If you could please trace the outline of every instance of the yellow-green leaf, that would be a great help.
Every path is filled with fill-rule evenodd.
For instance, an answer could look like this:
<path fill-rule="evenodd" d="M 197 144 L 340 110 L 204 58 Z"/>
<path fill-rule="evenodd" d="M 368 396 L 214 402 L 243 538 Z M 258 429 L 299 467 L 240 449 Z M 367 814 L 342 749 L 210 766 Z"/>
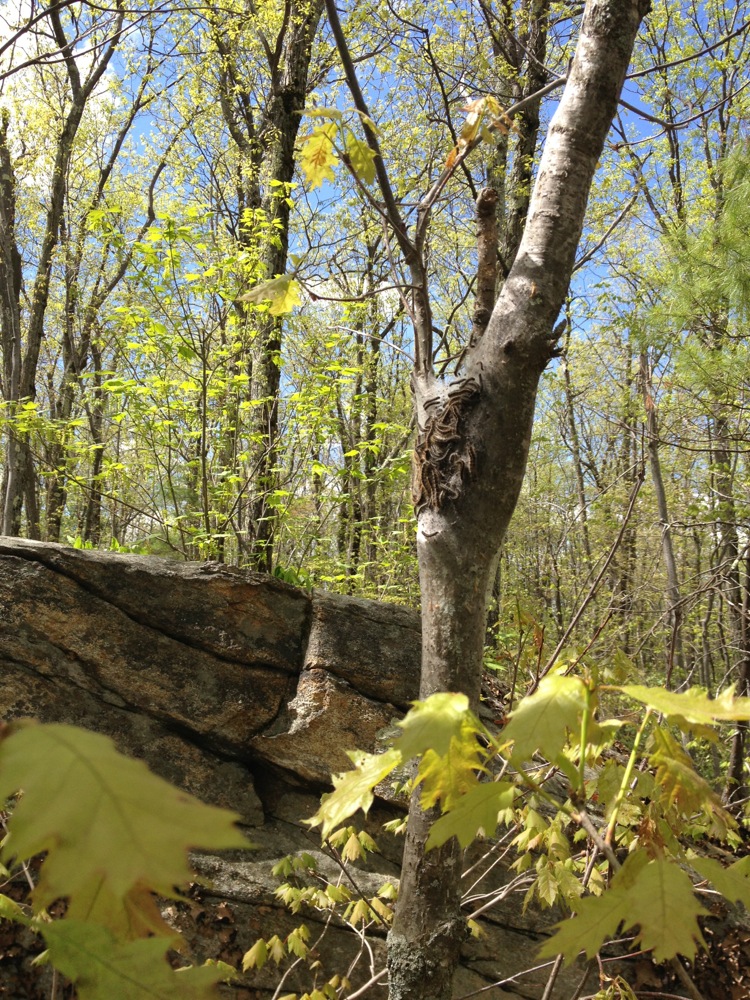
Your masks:
<path fill-rule="evenodd" d="M 306 138 L 301 147 L 299 162 L 311 190 L 317 188 L 327 180 L 334 180 L 334 168 L 339 162 L 333 147 L 338 131 L 338 127 L 335 122 L 329 122 L 315 128 L 313 132 Z"/>
<path fill-rule="evenodd" d="M 419 763 L 416 781 L 421 784 L 421 804 L 423 809 L 428 809 L 440 803 L 443 810 L 452 808 L 462 796 L 469 792 L 475 785 L 477 780 L 474 771 L 480 768 L 479 755 L 479 747 L 472 735 L 471 742 L 454 739 L 447 754 L 440 756 L 430 750 L 426 751 Z"/>
<path fill-rule="evenodd" d="M 10 734 L 0 744 L 0 802 L 22 788 L 23 793 L 8 823 L 9 834 L 2 849 L 2 858 L 22 861 L 47 850 L 33 899 L 37 912 L 62 896 L 68 898 L 68 917 L 102 924 L 116 933 L 138 936 L 146 931 L 174 934 L 161 920 L 151 897 L 152 891 L 168 897 L 193 876 L 188 861 L 189 848 L 215 849 L 250 846 L 234 824 L 239 817 L 227 811 L 207 806 L 152 774 L 143 763 L 121 755 L 108 738 L 67 725 L 21 723 L 10 726 Z"/>
<path fill-rule="evenodd" d="M 320 117 L 340 121 L 343 117 L 343 111 L 335 108 L 320 107 L 316 108 L 306 108 L 304 112 L 305 116 L 310 117 Z"/>
<path fill-rule="evenodd" d="M 434 823 L 430 831 L 426 846 L 428 850 L 442 845 L 452 836 L 456 836 L 462 848 L 469 846 L 481 832 L 486 837 L 493 837 L 497 825 L 499 812 L 512 807 L 515 794 L 515 787 L 507 782 L 488 782 L 479 784 L 459 799 L 453 808 Z"/>
<path fill-rule="evenodd" d="M 622 890 L 616 891 L 614 887 L 599 897 L 588 897 L 580 900 L 576 905 L 577 914 L 560 924 L 554 935 L 542 945 L 539 954 L 541 958 L 549 958 L 561 954 L 567 964 L 575 960 L 582 950 L 588 958 L 593 958 L 606 940 L 614 935 L 626 911 L 627 894 Z"/>
<path fill-rule="evenodd" d="M 704 944 L 697 918 L 706 912 L 696 899 L 690 877 L 675 864 L 659 859 L 650 861 L 642 854 L 630 855 L 613 880 L 611 888 L 598 897 L 587 897 L 575 903 L 577 913 L 572 918 L 559 925 L 555 935 L 543 945 L 540 955 L 546 957 L 562 954 L 568 964 L 582 951 L 591 959 L 607 938 L 612 937 L 621 922 L 626 930 L 639 926 L 636 940 L 644 950 L 652 951 L 657 963 L 679 954 L 692 959 L 699 944 Z"/>
<path fill-rule="evenodd" d="M 461 737 L 466 727 L 476 732 L 482 731 L 481 725 L 475 720 L 468 707 L 468 699 L 465 695 L 440 692 L 432 695 L 422 702 L 416 702 L 404 718 L 398 724 L 403 733 L 393 745 L 402 753 L 404 761 L 432 749 L 438 756 L 444 756 L 449 750 L 452 739 Z"/>
<path fill-rule="evenodd" d="M 697 901 L 690 878 L 678 865 L 662 860 L 654 860 L 642 868 L 634 885 L 629 891 L 630 918 L 626 923 L 626 928 L 639 924 L 640 928 L 637 939 L 644 950 L 652 950 L 655 962 L 661 962 L 679 954 L 692 959 L 697 951 L 698 944 L 705 945 L 697 920 L 698 916 L 707 912 Z"/>
<path fill-rule="evenodd" d="M 266 962 L 268 957 L 268 952 L 265 940 L 260 937 L 255 943 L 244 955 L 242 961 L 242 967 L 243 971 L 247 971 L 253 968 L 262 969 Z"/>
<path fill-rule="evenodd" d="M 374 787 L 388 776 L 402 761 L 400 750 L 392 749 L 381 754 L 349 753 L 355 766 L 352 771 L 333 776 L 334 791 L 322 797 L 320 808 L 313 817 L 305 822 L 312 826 L 321 826 L 322 839 L 326 838 L 360 808 L 366 813 L 372 804 Z"/>
<path fill-rule="evenodd" d="M 511 713 L 510 720 L 503 732 L 503 739 L 514 740 L 513 759 L 520 762 L 529 759 L 535 751 L 539 750 L 550 760 L 555 760 L 567 741 L 569 732 L 577 734 L 580 729 L 582 715 L 586 708 L 586 691 L 583 681 L 578 678 L 555 675 L 549 675 L 541 681 L 537 691 L 521 701 L 517 709 Z"/>
<path fill-rule="evenodd" d="M 733 687 L 728 688 L 714 699 L 708 697 L 705 691 L 695 689 L 680 694 L 663 689 L 634 685 L 617 687 L 617 689 L 668 717 L 680 717 L 689 723 L 706 724 L 716 721 L 731 721 L 750 720 L 750 698 L 735 697 Z"/>
<path fill-rule="evenodd" d="M 743 858 L 726 868 L 713 858 L 693 857 L 690 863 L 697 871 L 712 883 L 715 889 L 731 902 L 738 902 L 743 904 L 745 908 L 750 909 L 750 857 Z"/>
<path fill-rule="evenodd" d="M 375 171 L 374 160 L 376 155 L 366 142 L 358 139 L 353 133 L 348 132 L 346 138 L 346 152 L 352 169 L 359 179 L 366 184 L 371 184 L 375 178 Z"/>
<path fill-rule="evenodd" d="M 31 919 L 17 903 L 6 895 L 0 894 L 0 918 L 18 923 L 27 926 L 31 923 Z"/>
<path fill-rule="evenodd" d="M 286 943 L 289 953 L 301 958 L 304 958 L 307 954 L 309 949 L 306 942 L 309 940 L 310 932 L 306 925 L 303 924 L 292 930 L 286 939 Z"/>
<path fill-rule="evenodd" d="M 291 312 L 294 307 L 301 304 L 300 289 L 298 281 L 289 275 L 282 275 L 258 285 L 246 293 L 239 297 L 239 301 L 260 305 L 266 302 L 270 302 L 269 313 L 276 316 Z"/>
<path fill-rule="evenodd" d="M 67 918 L 44 925 L 42 931 L 54 966 L 75 984 L 79 1000 L 179 1000 L 205 1000 L 217 996 L 214 986 L 226 976 L 218 967 L 205 966 L 176 971 L 171 968 L 166 957 L 166 941 L 158 937 L 126 942 L 117 941 L 105 927 Z"/>

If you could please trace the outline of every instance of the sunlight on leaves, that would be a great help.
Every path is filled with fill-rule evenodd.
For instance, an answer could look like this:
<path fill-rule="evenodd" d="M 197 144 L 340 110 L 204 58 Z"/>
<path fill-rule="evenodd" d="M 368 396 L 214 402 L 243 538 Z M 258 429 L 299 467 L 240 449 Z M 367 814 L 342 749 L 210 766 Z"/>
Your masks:
<path fill-rule="evenodd" d="M 507 782 L 479 783 L 459 799 L 452 809 L 436 821 L 431 828 L 427 843 L 427 849 L 441 846 L 452 836 L 456 836 L 462 848 L 466 848 L 481 834 L 488 838 L 493 836 L 497 826 L 499 812 L 512 808 L 516 792 L 514 786 Z"/>
<path fill-rule="evenodd" d="M 338 127 L 335 122 L 329 122 L 315 128 L 313 132 L 305 139 L 301 146 L 299 163 L 311 191 L 320 186 L 326 181 L 331 181 L 335 180 L 334 167 L 338 164 L 339 160 L 334 150 L 334 143 L 338 133 Z"/>
<path fill-rule="evenodd" d="M 425 700 L 414 704 L 404 719 L 397 723 L 403 732 L 394 745 L 401 752 L 404 761 L 430 750 L 443 757 L 450 750 L 451 740 L 462 737 L 466 729 L 476 732 L 482 731 L 482 727 L 470 712 L 468 699 L 465 695 L 442 692 L 431 695 Z"/>
<path fill-rule="evenodd" d="M 611 888 L 600 896 L 584 898 L 575 904 L 577 914 L 561 924 L 552 938 L 544 944 L 539 955 L 546 957 L 562 954 L 567 965 L 583 951 L 588 958 L 593 958 L 607 938 L 612 937 L 621 923 L 626 931 L 638 927 L 636 940 L 642 949 L 653 952 L 654 961 L 660 962 L 679 955 L 693 959 L 699 945 L 705 946 L 697 918 L 707 912 L 696 900 L 690 878 L 677 864 L 659 859 L 648 861 L 644 852 L 630 855 L 613 880 Z"/>
<path fill-rule="evenodd" d="M 735 697 L 733 687 L 729 687 L 715 698 L 709 698 L 704 690 L 695 689 L 682 693 L 669 692 L 663 688 L 655 688 L 633 685 L 614 688 L 670 718 L 678 717 L 689 723 L 708 724 L 714 721 L 729 721 L 750 720 L 750 698 Z"/>
<path fill-rule="evenodd" d="M 353 751 L 349 755 L 355 765 L 353 770 L 333 776 L 334 791 L 322 797 L 320 807 L 313 817 L 304 821 L 312 827 L 321 826 L 321 836 L 324 840 L 359 809 L 366 813 L 372 804 L 374 796 L 373 791 L 376 785 L 387 777 L 402 761 L 402 755 L 398 750 L 392 749 L 380 754 L 367 754 Z"/>
<path fill-rule="evenodd" d="M 375 179 L 375 169 L 374 160 L 376 155 L 366 142 L 358 139 L 353 133 L 348 132 L 346 138 L 346 151 L 352 171 L 366 184 L 371 184 Z"/>
<path fill-rule="evenodd" d="M 549 675 L 540 682 L 538 690 L 532 695 L 524 699 L 511 714 L 509 723 L 504 730 L 503 738 L 514 741 L 512 757 L 515 761 L 528 760 L 537 749 L 550 760 L 555 760 L 567 742 L 566 731 L 578 735 L 582 716 L 586 708 L 586 688 L 581 678 Z"/>
<path fill-rule="evenodd" d="M 301 304 L 300 287 L 296 279 L 288 275 L 282 275 L 258 285 L 238 298 L 238 301 L 260 305 L 270 301 L 269 313 L 274 316 L 279 316 L 291 312 L 294 307 Z"/>

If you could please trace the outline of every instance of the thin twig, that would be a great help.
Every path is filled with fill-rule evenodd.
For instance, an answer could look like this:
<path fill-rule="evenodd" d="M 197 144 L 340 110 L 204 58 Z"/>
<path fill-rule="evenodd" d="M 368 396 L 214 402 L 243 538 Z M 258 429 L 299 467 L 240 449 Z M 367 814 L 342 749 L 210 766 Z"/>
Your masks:
<path fill-rule="evenodd" d="M 605 574 L 621 543 L 635 507 L 635 503 L 645 478 L 645 471 L 642 467 L 638 472 L 620 530 L 602 566 L 600 571 L 590 588 L 540 675 L 540 679 L 546 675 L 553 667 L 558 657 L 580 620 L 589 603 L 593 598 Z M 536 685 L 527 693 L 532 693 Z"/>

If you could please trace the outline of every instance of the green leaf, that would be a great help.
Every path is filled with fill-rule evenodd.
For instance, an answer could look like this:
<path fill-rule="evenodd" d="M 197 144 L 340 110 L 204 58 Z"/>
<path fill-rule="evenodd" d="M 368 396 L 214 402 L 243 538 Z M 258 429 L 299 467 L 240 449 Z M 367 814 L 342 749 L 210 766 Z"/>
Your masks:
<path fill-rule="evenodd" d="M 303 959 L 307 954 L 309 950 L 308 946 L 306 942 L 309 940 L 310 932 L 306 925 L 303 924 L 291 931 L 286 940 L 287 948 L 289 953 Z"/>
<path fill-rule="evenodd" d="M 19 904 L 6 895 L 0 894 L 0 919 L 9 920 L 28 927 L 31 921 Z"/>
<path fill-rule="evenodd" d="M 696 955 L 698 943 L 706 947 L 697 922 L 697 917 L 707 912 L 696 900 L 692 883 L 687 873 L 675 864 L 661 860 L 656 860 L 643 867 L 629 895 L 631 918 L 625 926 L 630 928 L 637 922 L 640 926 L 638 938 L 641 947 L 645 950 L 653 950 L 653 956 L 656 962 L 667 960 L 679 954 L 691 959 Z"/>
<path fill-rule="evenodd" d="M 281 275 L 258 285 L 246 293 L 239 297 L 238 301 L 247 302 L 257 305 L 270 301 L 269 314 L 276 316 L 291 312 L 294 307 L 301 304 L 300 289 L 299 283 L 292 277 L 288 275 Z"/>
<path fill-rule="evenodd" d="M 334 791 L 322 797 L 320 808 L 312 818 L 304 821 L 311 826 L 321 826 L 321 835 L 324 840 L 360 808 L 366 813 L 372 804 L 374 787 L 388 776 L 402 761 L 402 753 L 395 748 L 380 754 L 367 754 L 359 752 L 353 752 L 349 754 L 355 765 L 354 770 L 333 776 Z"/>
<path fill-rule="evenodd" d="M 540 682 L 538 690 L 530 696 L 523 699 L 516 710 L 511 713 L 510 720 L 503 732 L 503 738 L 514 741 L 512 757 L 517 762 L 528 760 L 537 749 L 552 761 L 556 759 L 568 740 L 568 731 L 578 734 L 583 713 L 586 709 L 586 690 L 583 681 L 578 678 L 555 675 L 549 675 Z"/>
<path fill-rule="evenodd" d="M 675 806 L 685 814 L 692 812 L 711 811 L 724 829 L 735 826 L 732 816 L 722 807 L 720 798 L 707 782 L 696 770 L 690 757 L 669 731 L 663 728 L 658 728 L 653 731 L 654 749 L 648 761 L 655 770 L 655 792 L 667 806 Z"/>
<path fill-rule="evenodd" d="M 613 880 L 611 888 L 600 896 L 581 899 L 576 905 L 576 915 L 559 925 L 556 934 L 543 945 L 540 955 L 547 958 L 562 953 L 566 963 L 573 961 L 582 950 L 591 959 L 606 940 L 614 935 L 621 922 L 627 930 L 638 926 L 637 941 L 644 950 L 652 950 L 655 961 L 660 962 L 680 954 L 689 958 L 694 957 L 698 944 L 704 944 L 697 918 L 707 911 L 697 902 L 689 876 L 674 863 L 659 859 L 648 861 L 644 853 L 630 855 Z"/>
<path fill-rule="evenodd" d="M 375 178 L 375 171 L 374 160 L 376 154 L 365 141 L 358 139 L 353 133 L 348 132 L 346 138 L 346 150 L 350 165 L 356 176 L 366 184 L 371 184 Z"/>
<path fill-rule="evenodd" d="M 483 770 L 482 763 L 483 751 L 476 739 L 475 732 L 467 729 L 460 737 L 452 739 L 448 753 L 441 756 L 431 750 L 427 750 L 419 763 L 416 780 L 421 786 L 421 805 L 425 810 L 440 803 L 444 811 L 453 808 L 461 798 L 470 792 L 477 784 L 476 772 Z"/>
<path fill-rule="evenodd" d="M 660 688 L 653 688 L 635 685 L 629 685 L 614 689 L 620 691 L 670 718 L 678 717 L 695 724 L 709 724 L 715 721 L 731 721 L 750 720 L 750 698 L 735 697 L 733 687 L 728 688 L 714 699 L 709 698 L 705 691 L 694 689 L 684 693 L 676 693 Z"/>
<path fill-rule="evenodd" d="M 42 931 L 54 966 L 75 984 L 79 1000 L 158 1000 L 206 1000 L 217 995 L 213 987 L 226 976 L 218 967 L 205 966 L 176 971 L 171 968 L 166 957 L 165 940 L 157 937 L 128 942 L 118 942 L 105 927 L 67 918 L 44 925 Z"/>
<path fill-rule="evenodd" d="M 465 695 L 440 692 L 432 695 L 422 702 L 415 702 L 403 720 L 398 723 L 403 733 L 395 742 L 394 747 L 400 751 L 404 761 L 432 750 L 441 757 L 449 752 L 452 739 L 461 737 L 464 727 L 468 724 L 477 732 L 482 731 L 482 727 L 469 712 L 468 699 Z"/>
<path fill-rule="evenodd" d="M 304 111 L 304 115 L 310 117 L 320 117 L 340 121 L 343 117 L 344 112 L 335 108 L 324 108 L 306 108 Z"/>
<path fill-rule="evenodd" d="M 268 955 L 278 966 L 283 961 L 286 955 L 286 951 L 284 943 L 278 935 L 273 935 L 267 942 Z"/>
<path fill-rule="evenodd" d="M 581 951 L 589 958 L 593 958 L 606 940 L 614 936 L 626 910 L 627 893 L 612 887 L 600 897 L 585 897 L 578 902 L 576 915 L 558 925 L 558 930 L 541 948 L 539 954 L 541 958 L 551 958 L 559 954 L 563 955 L 566 965 L 575 960 Z"/>
<path fill-rule="evenodd" d="M 691 857 L 690 862 L 693 868 L 712 883 L 715 889 L 731 902 L 736 903 L 741 903 L 750 910 L 750 858 L 745 857 L 726 868 L 713 858 Z"/>
<path fill-rule="evenodd" d="M 22 787 L 23 793 L 8 823 L 8 834 L 1 856 L 23 861 L 43 851 L 48 851 L 33 898 L 37 912 L 58 898 L 68 897 L 68 917 L 100 923 L 115 932 L 137 937 L 145 931 L 175 935 L 163 922 L 153 902 L 150 891 L 171 897 L 176 886 L 187 883 L 193 875 L 187 859 L 189 848 L 215 849 L 250 846 L 234 824 L 239 817 L 225 810 L 207 806 L 152 774 L 144 764 L 121 755 L 108 738 L 67 725 L 14 723 L 0 746 L 0 802 Z"/>
<path fill-rule="evenodd" d="M 243 971 L 247 971 L 253 968 L 262 969 L 266 962 L 268 957 L 268 952 L 265 940 L 260 937 L 255 943 L 244 955 L 242 961 L 242 967 Z"/>
<path fill-rule="evenodd" d="M 515 793 L 514 786 L 505 781 L 480 783 L 469 792 L 461 796 L 455 806 L 433 824 L 427 842 L 427 850 L 441 846 L 452 837 L 456 837 L 461 847 L 467 847 L 476 839 L 480 832 L 486 837 L 492 837 L 497 827 L 497 818 L 502 809 L 511 809 Z"/>

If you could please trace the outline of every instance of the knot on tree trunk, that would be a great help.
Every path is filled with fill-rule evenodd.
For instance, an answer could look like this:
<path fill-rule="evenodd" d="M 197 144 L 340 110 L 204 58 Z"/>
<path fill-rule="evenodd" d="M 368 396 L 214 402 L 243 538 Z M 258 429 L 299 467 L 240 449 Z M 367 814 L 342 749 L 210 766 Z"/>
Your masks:
<path fill-rule="evenodd" d="M 438 511 L 447 500 L 456 500 L 461 494 L 464 483 L 472 478 L 475 472 L 476 458 L 473 446 L 466 438 L 465 418 L 468 411 L 478 400 L 481 390 L 480 382 L 473 377 L 458 379 L 448 387 L 447 397 L 436 396 L 424 403 L 428 414 L 424 428 L 420 429 L 414 451 L 412 498 L 418 514 L 424 507 Z"/>

